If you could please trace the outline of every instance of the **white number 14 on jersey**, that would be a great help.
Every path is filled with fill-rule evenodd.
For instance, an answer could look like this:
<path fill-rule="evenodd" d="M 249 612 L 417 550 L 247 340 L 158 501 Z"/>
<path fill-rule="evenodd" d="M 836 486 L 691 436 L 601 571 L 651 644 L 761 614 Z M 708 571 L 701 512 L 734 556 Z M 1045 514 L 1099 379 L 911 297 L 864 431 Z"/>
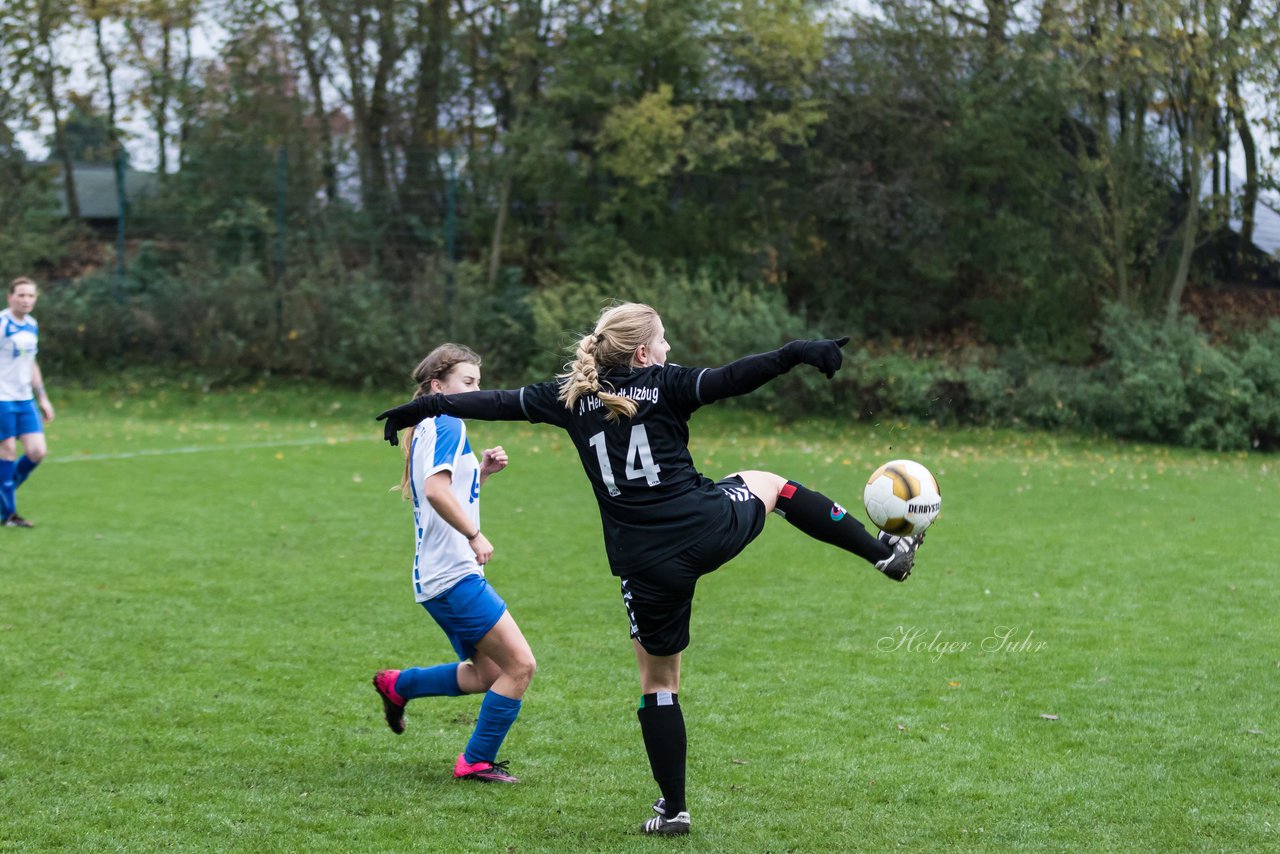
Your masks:
<path fill-rule="evenodd" d="M 654 463 L 646 430 L 643 424 L 635 424 L 632 428 L 626 456 L 626 465 L 624 473 L 627 480 L 644 478 L 648 486 L 654 486 L 660 483 L 658 466 Z M 595 450 L 600 467 L 602 480 L 611 496 L 616 496 L 620 494 L 610 463 L 605 443 L 605 433 L 602 431 L 592 436 L 588 442 Z"/>

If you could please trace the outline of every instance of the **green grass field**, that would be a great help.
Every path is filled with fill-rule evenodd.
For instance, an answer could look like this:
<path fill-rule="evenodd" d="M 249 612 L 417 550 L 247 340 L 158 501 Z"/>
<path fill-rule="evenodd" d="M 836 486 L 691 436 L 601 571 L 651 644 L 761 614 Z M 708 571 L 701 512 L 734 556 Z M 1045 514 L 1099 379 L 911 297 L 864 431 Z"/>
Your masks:
<path fill-rule="evenodd" d="M 401 458 L 382 442 L 370 416 L 398 396 L 281 388 L 204 394 L 194 387 L 142 386 L 59 392 L 49 461 L 19 493 L 21 511 L 39 527 L 0 531 L 0 852 L 660 851 L 1252 851 L 1279 850 L 1280 460 L 1268 456 L 1216 455 L 1035 434 L 946 432 L 898 425 L 740 423 L 741 411 L 704 411 L 694 418 L 695 455 L 707 475 L 763 467 L 807 483 L 859 510 L 862 479 L 879 463 L 902 455 L 922 460 L 939 476 L 945 506 L 908 584 L 894 585 L 863 563 L 809 540 L 776 517 L 751 549 L 701 584 L 680 699 L 690 727 L 690 838 L 648 839 L 635 832 L 655 795 L 634 714 L 638 693 L 624 613 L 604 560 L 595 505 L 567 440 L 547 426 L 472 423 L 474 445 L 505 444 L 513 464 L 485 487 L 484 528 L 498 552 L 487 573 L 532 642 L 540 668 L 502 753 L 523 783 L 504 787 L 452 782 L 449 772 L 479 709 L 477 697 L 415 701 L 402 738 L 387 731 L 368 679 L 376 668 L 448 661 L 452 650 L 410 594 L 411 513 L 394 492 Z"/>

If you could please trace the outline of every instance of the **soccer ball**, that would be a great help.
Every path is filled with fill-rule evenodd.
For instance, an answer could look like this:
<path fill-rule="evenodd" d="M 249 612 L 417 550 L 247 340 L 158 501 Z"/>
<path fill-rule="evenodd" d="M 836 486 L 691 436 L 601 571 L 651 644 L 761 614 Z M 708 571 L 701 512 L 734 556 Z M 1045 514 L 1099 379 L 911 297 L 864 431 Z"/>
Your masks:
<path fill-rule="evenodd" d="M 892 535 L 903 536 L 922 533 L 937 518 L 941 505 L 940 491 L 936 479 L 929 470 L 919 463 L 911 460 L 894 460 L 881 466 L 870 476 L 864 491 L 864 505 L 870 519 L 880 529 Z"/>

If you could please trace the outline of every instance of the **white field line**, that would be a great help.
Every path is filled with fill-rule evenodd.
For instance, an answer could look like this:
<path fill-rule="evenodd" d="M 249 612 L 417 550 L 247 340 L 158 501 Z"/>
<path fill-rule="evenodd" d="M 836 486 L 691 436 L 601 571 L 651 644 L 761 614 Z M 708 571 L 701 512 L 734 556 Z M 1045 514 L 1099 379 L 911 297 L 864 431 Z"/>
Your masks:
<path fill-rule="evenodd" d="M 91 461 L 132 459 L 143 457 L 230 451 L 238 451 L 251 449 L 323 445 L 347 443 L 357 441 L 370 441 L 382 439 L 378 436 L 360 437 L 321 437 L 293 440 L 199 446 L 188 446 L 166 449 L 141 449 L 136 451 L 105 454 L 83 454 L 64 457 L 51 455 L 45 463 L 71 463 Z"/>

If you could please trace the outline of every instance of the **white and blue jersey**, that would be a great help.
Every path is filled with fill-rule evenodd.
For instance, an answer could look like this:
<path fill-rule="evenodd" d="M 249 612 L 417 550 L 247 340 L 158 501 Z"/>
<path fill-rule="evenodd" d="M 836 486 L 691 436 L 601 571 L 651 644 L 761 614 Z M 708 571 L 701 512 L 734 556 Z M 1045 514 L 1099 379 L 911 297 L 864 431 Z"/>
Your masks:
<path fill-rule="evenodd" d="M 424 493 L 426 479 L 441 471 L 451 471 L 453 496 L 479 530 L 479 462 L 469 444 L 465 422 L 453 416 L 442 415 L 422 422 L 414 429 L 410 451 L 410 483 L 412 492 L 416 545 L 413 569 L 413 587 L 416 601 L 423 602 L 438 596 L 469 575 L 484 575 L 464 534 L 449 524 L 431 506 Z"/>
<path fill-rule="evenodd" d="M 28 401 L 33 399 L 32 379 L 38 348 L 38 325 L 33 316 L 27 315 L 21 322 L 15 319 L 11 309 L 0 310 L 0 401 Z"/>

